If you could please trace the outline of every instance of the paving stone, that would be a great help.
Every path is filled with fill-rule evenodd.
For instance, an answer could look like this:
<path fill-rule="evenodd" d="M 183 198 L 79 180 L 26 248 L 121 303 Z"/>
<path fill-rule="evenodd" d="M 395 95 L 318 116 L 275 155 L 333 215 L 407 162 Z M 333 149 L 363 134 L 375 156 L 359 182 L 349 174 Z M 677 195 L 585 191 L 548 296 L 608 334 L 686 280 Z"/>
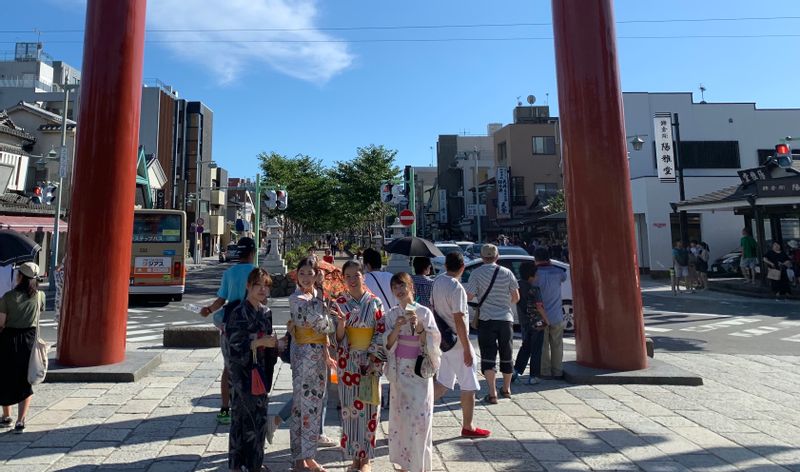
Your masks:
<path fill-rule="evenodd" d="M 557 443 L 534 443 L 523 440 L 522 444 L 525 449 L 533 456 L 536 461 L 540 462 L 544 466 L 544 461 L 571 461 L 576 460 L 576 456 L 565 447 Z"/>
<path fill-rule="evenodd" d="M 562 461 L 554 462 L 544 461 L 540 462 L 540 465 L 549 472 L 578 472 L 589 471 L 591 470 L 588 465 L 578 460 L 573 460 L 569 461 Z"/>
<path fill-rule="evenodd" d="M 700 469 L 707 470 L 712 469 L 727 470 L 731 470 L 734 466 L 711 454 L 676 454 L 673 459 L 691 469 Z"/>
<path fill-rule="evenodd" d="M 21 451 L 10 460 L 14 465 L 38 465 L 36 464 L 50 465 L 57 461 L 67 453 L 69 449 L 65 448 L 28 448 Z"/>
<path fill-rule="evenodd" d="M 28 442 L 18 442 L 14 443 L 10 442 L 0 443 L 0 461 L 5 461 L 16 455 L 21 451 L 28 447 L 30 443 Z"/>
<path fill-rule="evenodd" d="M 46 434 L 41 438 L 33 442 L 29 447 L 32 448 L 71 448 L 78 444 L 86 435 L 85 433 L 74 433 L 59 431 L 57 430 Z"/>
<path fill-rule="evenodd" d="M 91 400 L 90 398 L 65 398 L 48 407 L 48 410 L 65 410 L 74 411 L 79 410 L 83 408 L 89 404 Z"/>
<path fill-rule="evenodd" d="M 671 461 L 645 461 L 641 462 L 637 462 L 637 465 L 646 472 L 689 472 L 689 469 L 677 462 Z"/>
<path fill-rule="evenodd" d="M 57 461 L 50 467 L 49 471 L 59 471 L 80 472 L 88 472 L 98 470 L 98 466 L 103 463 L 104 457 L 81 456 L 81 457 L 72 456 L 68 455 L 63 457 Z"/>
<path fill-rule="evenodd" d="M 638 466 L 637 466 L 622 454 L 616 453 L 606 453 L 602 454 L 582 453 L 580 452 L 576 455 L 587 464 L 593 470 L 638 470 Z"/>
<path fill-rule="evenodd" d="M 151 413 L 155 408 L 159 406 L 159 400 L 130 400 L 120 407 L 116 412 L 121 413 Z"/>
<path fill-rule="evenodd" d="M 68 455 L 73 456 L 92 456 L 105 457 L 112 453 L 118 447 L 119 443 L 115 441 L 92 441 L 84 440 L 79 443 L 69 451 Z"/>

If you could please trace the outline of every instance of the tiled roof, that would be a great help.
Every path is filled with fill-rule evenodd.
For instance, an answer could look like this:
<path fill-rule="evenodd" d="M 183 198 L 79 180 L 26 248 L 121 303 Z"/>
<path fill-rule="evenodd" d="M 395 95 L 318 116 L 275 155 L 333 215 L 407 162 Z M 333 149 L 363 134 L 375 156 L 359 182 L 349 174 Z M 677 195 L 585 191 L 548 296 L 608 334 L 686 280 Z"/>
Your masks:
<path fill-rule="evenodd" d="M 741 185 L 736 185 L 728 187 L 713 192 L 688 199 L 678 203 L 682 205 L 713 203 L 735 200 L 740 200 L 745 198 L 745 191 L 740 191 L 740 187 L 744 187 Z"/>

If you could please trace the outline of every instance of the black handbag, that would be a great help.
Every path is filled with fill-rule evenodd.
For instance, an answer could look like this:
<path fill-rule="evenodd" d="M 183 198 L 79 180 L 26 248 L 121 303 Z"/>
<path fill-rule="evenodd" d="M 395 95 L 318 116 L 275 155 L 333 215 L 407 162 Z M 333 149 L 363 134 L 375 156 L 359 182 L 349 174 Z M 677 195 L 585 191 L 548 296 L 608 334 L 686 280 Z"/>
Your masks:
<path fill-rule="evenodd" d="M 433 311 L 434 319 L 441 336 L 440 348 L 442 352 L 446 352 L 453 348 L 458 340 L 457 334 L 454 331 L 444 319 L 435 311 Z"/>
<path fill-rule="evenodd" d="M 473 308 L 475 315 L 473 319 L 471 320 L 470 325 L 473 329 L 477 330 L 479 326 L 480 307 L 481 307 L 494 285 L 495 281 L 500 269 L 499 265 L 495 270 L 489 285 L 487 289 L 481 298 L 479 302 L 468 302 L 468 305 Z"/>

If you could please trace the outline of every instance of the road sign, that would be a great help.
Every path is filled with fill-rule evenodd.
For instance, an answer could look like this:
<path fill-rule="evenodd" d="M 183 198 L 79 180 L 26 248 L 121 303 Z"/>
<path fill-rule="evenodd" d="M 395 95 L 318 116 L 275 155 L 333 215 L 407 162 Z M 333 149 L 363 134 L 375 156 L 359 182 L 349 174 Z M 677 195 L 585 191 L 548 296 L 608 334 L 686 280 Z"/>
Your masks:
<path fill-rule="evenodd" d="M 415 217 L 414 212 L 408 209 L 403 209 L 399 214 L 399 219 L 400 223 L 407 227 L 412 225 L 415 221 Z"/>
<path fill-rule="evenodd" d="M 63 178 L 67 176 L 68 164 L 67 150 L 66 146 L 62 146 L 59 150 L 59 178 Z"/>
<path fill-rule="evenodd" d="M 199 218 L 196 220 L 196 224 L 199 226 L 203 226 L 204 224 L 204 220 L 203 218 Z"/>
<path fill-rule="evenodd" d="M 204 227 L 200 225 L 199 224 L 196 228 L 196 232 L 199 234 L 202 234 L 204 231 Z M 202 221 L 202 219 L 199 220 Z"/>

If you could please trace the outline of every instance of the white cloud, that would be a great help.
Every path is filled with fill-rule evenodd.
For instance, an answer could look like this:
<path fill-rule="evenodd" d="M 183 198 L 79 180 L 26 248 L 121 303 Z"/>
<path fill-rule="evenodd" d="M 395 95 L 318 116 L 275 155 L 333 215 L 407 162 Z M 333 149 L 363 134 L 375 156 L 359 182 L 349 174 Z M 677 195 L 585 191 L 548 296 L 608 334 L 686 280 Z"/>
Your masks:
<path fill-rule="evenodd" d="M 229 83 L 235 80 L 247 69 L 251 70 L 264 64 L 286 75 L 310 82 L 325 82 L 351 65 L 353 58 L 346 43 L 324 42 L 275 43 L 263 42 L 224 42 L 234 40 L 267 40 L 316 41 L 337 39 L 315 29 L 314 25 L 317 15 L 316 0 L 150 0 L 147 7 L 148 29 L 194 30 L 189 32 L 148 33 L 148 40 L 169 41 L 176 42 L 151 44 L 147 47 L 165 47 L 184 60 L 209 68 L 217 83 Z M 246 29 L 292 29 L 296 31 L 261 31 L 257 32 L 207 31 L 201 30 Z M 220 42 L 180 42 L 178 41 L 202 41 Z"/>

